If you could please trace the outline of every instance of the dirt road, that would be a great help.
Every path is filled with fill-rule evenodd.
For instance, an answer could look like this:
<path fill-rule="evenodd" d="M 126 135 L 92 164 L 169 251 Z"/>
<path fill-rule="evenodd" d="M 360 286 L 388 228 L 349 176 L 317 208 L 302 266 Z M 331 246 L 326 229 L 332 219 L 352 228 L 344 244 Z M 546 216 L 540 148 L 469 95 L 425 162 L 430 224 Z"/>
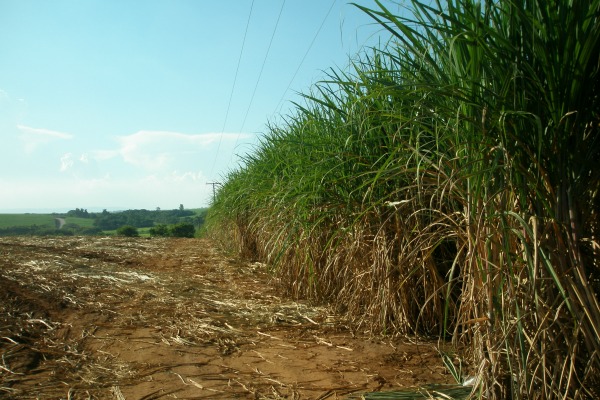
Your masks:
<path fill-rule="evenodd" d="M 337 399 L 369 391 L 388 390 L 428 383 L 452 383 L 432 345 L 392 339 L 373 339 L 350 330 L 326 308 L 284 298 L 277 293 L 264 265 L 247 263 L 220 255 L 209 241 L 197 239 L 56 238 L 0 238 L 0 398 L 31 399 L 133 399 L 202 398 Z"/>

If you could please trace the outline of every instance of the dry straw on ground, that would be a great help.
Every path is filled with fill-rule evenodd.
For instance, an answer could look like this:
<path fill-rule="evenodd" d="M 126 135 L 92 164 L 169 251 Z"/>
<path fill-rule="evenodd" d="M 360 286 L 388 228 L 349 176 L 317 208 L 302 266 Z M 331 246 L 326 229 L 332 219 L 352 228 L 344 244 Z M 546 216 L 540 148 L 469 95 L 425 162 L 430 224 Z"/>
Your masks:
<path fill-rule="evenodd" d="M 348 329 L 344 322 L 326 308 L 284 298 L 269 285 L 270 277 L 263 264 L 243 262 L 219 255 L 206 240 L 190 240 L 95 238 L 0 238 L 2 302 L 0 329 L 0 397 L 19 399 L 124 399 L 193 398 L 335 398 L 377 390 L 392 390 L 429 383 L 449 383 L 453 380 L 445 371 L 437 353 L 430 343 L 415 344 L 392 339 L 370 339 Z"/>

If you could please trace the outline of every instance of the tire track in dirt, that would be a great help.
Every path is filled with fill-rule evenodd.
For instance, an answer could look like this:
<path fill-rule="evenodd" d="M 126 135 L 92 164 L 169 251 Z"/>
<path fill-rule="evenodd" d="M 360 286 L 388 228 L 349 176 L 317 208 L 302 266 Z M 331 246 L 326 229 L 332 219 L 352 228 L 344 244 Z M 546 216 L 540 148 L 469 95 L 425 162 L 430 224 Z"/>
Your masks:
<path fill-rule="evenodd" d="M 247 263 L 218 253 L 210 241 L 199 239 L 137 239 L 90 237 L 53 238 L 0 238 L 0 284 L 3 289 L 0 351 L 3 356 L 0 368 L 0 398 L 4 392 L 8 398 L 66 398 L 123 399 L 194 398 L 301 398 L 314 399 L 337 398 L 364 391 L 388 390 L 428 383 L 451 383 L 433 346 L 388 338 L 375 339 L 352 332 L 329 309 L 281 297 L 274 288 L 264 265 Z"/>

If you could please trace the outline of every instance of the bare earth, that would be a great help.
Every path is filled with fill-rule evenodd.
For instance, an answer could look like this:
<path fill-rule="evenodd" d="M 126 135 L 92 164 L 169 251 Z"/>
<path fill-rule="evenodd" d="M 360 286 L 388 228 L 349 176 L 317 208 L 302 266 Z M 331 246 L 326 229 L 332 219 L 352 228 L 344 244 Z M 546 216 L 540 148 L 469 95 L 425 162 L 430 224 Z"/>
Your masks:
<path fill-rule="evenodd" d="M 248 263 L 219 254 L 210 241 L 198 239 L 134 239 L 97 237 L 0 238 L 0 399 L 138 399 L 201 398 L 336 399 L 359 395 L 364 392 L 390 390 L 432 383 L 451 383 L 452 379 L 445 371 L 433 344 L 388 338 L 373 339 L 350 330 L 326 308 L 284 298 L 277 293 L 264 265 Z"/>

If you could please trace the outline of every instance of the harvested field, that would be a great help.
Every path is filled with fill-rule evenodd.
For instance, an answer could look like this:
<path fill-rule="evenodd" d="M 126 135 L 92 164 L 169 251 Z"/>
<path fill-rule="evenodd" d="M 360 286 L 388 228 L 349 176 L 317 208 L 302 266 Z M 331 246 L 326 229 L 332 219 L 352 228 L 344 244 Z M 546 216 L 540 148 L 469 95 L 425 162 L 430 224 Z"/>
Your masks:
<path fill-rule="evenodd" d="M 433 344 L 386 338 L 373 339 L 350 330 L 326 308 L 284 298 L 278 295 L 264 265 L 248 263 L 219 254 L 210 241 L 197 239 L 159 239 L 90 237 L 0 238 L 0 397 L 11 399 L 126 399 L 205 398 L 336 399 L 371 391 L 391 390 L 432 383 L 452 383 L 452 378 L 446 373 Z"/>

